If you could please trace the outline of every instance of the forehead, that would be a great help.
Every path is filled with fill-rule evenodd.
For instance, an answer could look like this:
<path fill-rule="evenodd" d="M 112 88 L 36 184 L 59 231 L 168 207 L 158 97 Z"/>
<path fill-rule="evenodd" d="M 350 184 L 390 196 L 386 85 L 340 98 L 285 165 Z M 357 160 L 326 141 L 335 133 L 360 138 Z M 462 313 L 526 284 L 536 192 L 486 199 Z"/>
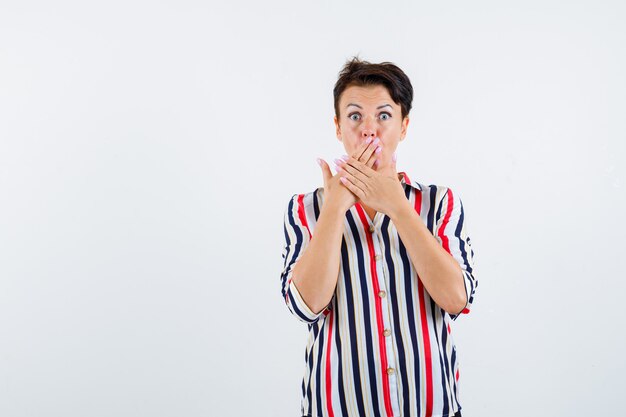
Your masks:
<path fill-rule="evenodd" d="M 377 104 L 383 101 L 393 106 L 394 103 L 386 87 L 382 85 L 371 85 L 369 86 L 350 86 L 345 89 L 340 98 L 341 107 L 345 107 L 346 103 Z"/>

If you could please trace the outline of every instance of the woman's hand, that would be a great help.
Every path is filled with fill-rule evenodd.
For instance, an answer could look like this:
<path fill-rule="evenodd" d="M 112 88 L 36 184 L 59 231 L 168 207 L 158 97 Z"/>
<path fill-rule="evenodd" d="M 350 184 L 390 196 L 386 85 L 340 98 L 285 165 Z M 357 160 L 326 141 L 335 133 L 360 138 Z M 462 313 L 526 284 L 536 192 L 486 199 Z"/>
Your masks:
<path fill-rule="evenodd" d="M 318 159 L 319 163 L 322 170 L 324 182 L 324 199 L 326 203 L 330 201 L 334 204 L 338 204 L 340 208 L 345 209 L 344 212 L 351 208 L 358 200 L 357 196 L 341 184 L 339 173 L 333 176 L 327 163 L 323 159 Z M 365 141 L 351 156 L 352 160 L 358 161 L 365 167 L 372 169 L 378 155 L 375 152 L 377 145 L 372 141 Z M 335 159 L 335 168 L 338 172 L 337 164 L 341 164 L 345 160 Z M 344 159 L 350 160 L 350 157 Z"/>
<path fill-rule="evenodd" d="M 393 211 L 397 209 L 407 202 L 405 192 L 401 184 L 397 177 L 392 177 L 379 173 L 358 159 L 351 157 L 347 161 L 340 165 L 341 180 L 341 184 L 355 195 L 367 206 L 379 212 L 381 212 L 391 217 Z"/>

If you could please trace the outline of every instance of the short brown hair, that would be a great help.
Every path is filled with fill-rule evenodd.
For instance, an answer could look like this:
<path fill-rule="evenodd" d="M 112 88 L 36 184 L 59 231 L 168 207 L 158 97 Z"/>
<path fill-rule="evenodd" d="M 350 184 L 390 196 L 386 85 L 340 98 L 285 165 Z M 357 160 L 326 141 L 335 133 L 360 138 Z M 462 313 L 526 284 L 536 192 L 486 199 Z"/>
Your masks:
<path fill-rule="evenodd" d="M 401 106 L 402 119 L 408 115 L 412 107 L 413 91 L 412 85 L 408 77 L 401 69 L 391 62 L 373 63 L 361 60 L 356 56 L 346 62 L 339 74 L 339 77 L 334 87 L 334 105 L 336 117 L 339 119 L 339 100 L 341 95 L 346 88 L 350 86 L 359 86 L 382 85 L 386 87 L 393 101 Z"/>

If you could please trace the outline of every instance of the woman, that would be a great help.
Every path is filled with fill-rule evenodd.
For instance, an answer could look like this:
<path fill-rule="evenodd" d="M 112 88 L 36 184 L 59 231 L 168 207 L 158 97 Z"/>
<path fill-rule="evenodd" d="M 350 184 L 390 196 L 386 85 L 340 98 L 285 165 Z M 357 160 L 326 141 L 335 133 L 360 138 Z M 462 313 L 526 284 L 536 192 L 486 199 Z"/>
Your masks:
<path fill-rule="evenodd" d="M 336 136 L 343 144 L 347 155 L 335 160 L 335 176 L 325 161 L 319 160 L 325 186 L 309 193 L 292 195 L 285 212 L 284 268 L 281 275 L 282 294 L 289 309 L 298 319 L 308 324 L 309 336 L 306 348 L 301 408 L 302 416 L 460 416 L 461 407 L 458 394 L 459 362 L 449 323 L 461 314 L 469 312 L 477 285 L 473 270 L 473 253 L 465 225 L 463 206 L 458 196 L 449 187 L 421 184 L 405 172 L 396 172 L 396 148 L 406 135 L 413 94 L 412 85 L 404 72 L 392 63 L 373 64 L 354 58 L 342 68 L 334 90 Z"/>

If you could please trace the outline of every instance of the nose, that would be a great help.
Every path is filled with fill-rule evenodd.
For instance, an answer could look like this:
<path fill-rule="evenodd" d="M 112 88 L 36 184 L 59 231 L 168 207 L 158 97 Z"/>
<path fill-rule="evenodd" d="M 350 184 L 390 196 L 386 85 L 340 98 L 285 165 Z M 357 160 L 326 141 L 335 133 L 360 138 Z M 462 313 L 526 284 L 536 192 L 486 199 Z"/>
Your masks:
<path fill-rule="evenodd" d="M 373 140 L 376 136 L 376 131 L 370 128 L 364 128 L 361 134 L 362 140 L 365 140 L 369 138 L 370 136 Z"/>
<path fill-rule="evenodd" d="M 376 137 L 376 130 L 373 124 L 366 124 L 361 131 L 361 139 L 365 140 L 370 137 L 373 139 Z"/>
<path fill-rule="evenodd" d="M 373 121 L 371 117 L 365 117 L 362 124 L 362 129 L 361 136 L 362 140 L 367 140 L 370 136 L 373 140 L 376 136 L 376 122 L 374 119 Z"/>

